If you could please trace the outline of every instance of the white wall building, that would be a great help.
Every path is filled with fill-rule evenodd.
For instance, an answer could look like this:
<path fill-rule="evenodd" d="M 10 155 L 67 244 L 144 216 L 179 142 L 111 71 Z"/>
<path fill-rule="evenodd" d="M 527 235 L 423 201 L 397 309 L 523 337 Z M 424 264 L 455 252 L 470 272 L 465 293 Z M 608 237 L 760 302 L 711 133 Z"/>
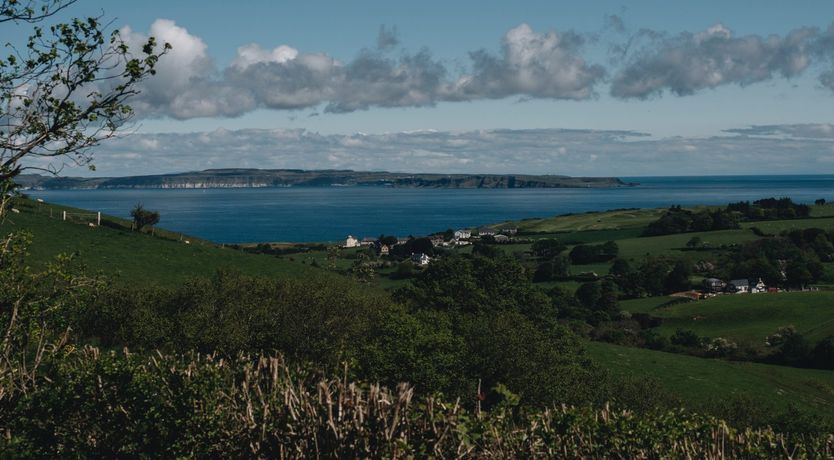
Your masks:
<path fill-rule="evenodd" d="M 342 247 L 348 248 L 352 248 L 360 246 L 360 241 L 356 238 L 351 235 L 348 235 L 345 240 L 344 246 Z"/>

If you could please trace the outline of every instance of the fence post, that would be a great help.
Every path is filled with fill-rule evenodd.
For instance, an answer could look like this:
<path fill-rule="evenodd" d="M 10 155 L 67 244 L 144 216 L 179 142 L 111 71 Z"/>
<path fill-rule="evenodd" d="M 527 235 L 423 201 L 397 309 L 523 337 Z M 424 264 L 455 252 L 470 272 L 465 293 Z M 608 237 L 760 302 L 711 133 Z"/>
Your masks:
<path fill-rule="evenodd" d="M 66 211 L 62 211 L 62 220 L 66 221 Z"/>
<path fill-rule="evenodd" d="M 101 222 L 101 212 L 97 212 L 97 226 L 100 226 Z"/>

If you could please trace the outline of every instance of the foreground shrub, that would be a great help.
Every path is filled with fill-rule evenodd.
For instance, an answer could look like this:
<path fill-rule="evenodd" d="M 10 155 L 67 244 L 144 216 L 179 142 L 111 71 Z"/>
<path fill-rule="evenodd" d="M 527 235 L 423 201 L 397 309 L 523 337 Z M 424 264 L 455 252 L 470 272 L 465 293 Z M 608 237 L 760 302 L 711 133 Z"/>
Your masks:
<path fill-rule="evenodd" d="M 52 381 L 0 408 L 0 457 L 61 457 L 104 458 L 137 456 L 255 458 L 385 457 L 542 458 L 555 456 L 569 458 L 765 458 L 789 456 L 799 458 L 834 455 L 834 435 L 785 435 L 769 429 L 735 429 L 720 420 L 673 410 L 644 416 L 606 408 L 595 410 L 564 406 L 540 411 L 522 411 L 517 397 L 499 385 L 503 400 L 487 412 L 475 405 L 418 395 L 404 383 L 394 389 L 328 378 L 286 366 L 281 357 L 250 357 L 242 355 L 230 360 L 208 355 L 146 357 L 125 352 L 102 353 L 88 347 L 59 359 L 49 377 Z"/>

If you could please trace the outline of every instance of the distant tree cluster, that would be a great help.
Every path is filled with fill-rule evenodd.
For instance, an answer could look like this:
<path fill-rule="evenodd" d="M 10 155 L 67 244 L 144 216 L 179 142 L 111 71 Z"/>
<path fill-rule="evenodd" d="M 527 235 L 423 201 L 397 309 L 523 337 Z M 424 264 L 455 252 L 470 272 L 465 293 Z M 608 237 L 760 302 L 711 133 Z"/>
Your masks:
<path fill-rule="evenodd" d="M 611 240 L 605 243 L 597 245 L 585 245 L 581 244 L 576 246 L 570 251 L 569 256 L 572 263 L 580 265 L 601 262 L 605 262 L 616 258 L 619 252 L 619 248 L 617 244 Z"/>
<path fill-rule="evenodd" d="M 735 212 L 739 213 L 742 217 L 748 220 L 768 220 L 785 219 L 804 218 L 810 215 L 811 207 L 807 205 L 795 203 L 789 198 L 769 198 L 757 200 L 751 203 L 747 201 L 742 201 L 735 203 L 731 203 L 726 207 L 727 211 Z"/>
<path fill-rule="evenodd" d="M 834 261 L 834 232 L 815 228 L 808 229 L 785 232 L 777 237 L 763 238 L 743 244 L 738 250 L 729 254 L 728 259 L 722 264 L 725 268 L 724 276 L 732 278 L 762 279 L 768 286 L 782 286 L 800 288 L 819 281 L 825 274 L 823 263 Z"/>
<path fill-rule="evenodd" d="M 738 217 L 730 210 L 704 210 L 696 212 L 684 209 L 679 206 L 672 206 L 657 220 L 649 224 L 643 234 L 645 236 L 655 236 L 671 234 L 731 229 L 739 228 Z"/>

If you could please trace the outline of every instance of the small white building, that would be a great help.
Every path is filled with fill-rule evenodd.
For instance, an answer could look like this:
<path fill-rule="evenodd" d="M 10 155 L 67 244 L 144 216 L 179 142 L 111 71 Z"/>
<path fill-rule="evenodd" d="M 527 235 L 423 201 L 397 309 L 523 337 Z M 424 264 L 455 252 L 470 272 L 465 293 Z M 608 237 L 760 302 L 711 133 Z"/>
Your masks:
<path fill-rule="evenodd" d="M 510 239 L 509 237 L 503 234 L 499 234 L 494 236 L 494 241 L 497 243 L 508 243 Z"/>
<path fill-rule="evenodd" d="M 471 231 L 467 229 L 461 229 L 454 232 L 454 238 L 457 240 L 463 240 L 471 238 Z"/>
<path fill-rule="evenodd" d="M 348 235 L 345 240 L 345 242 L 343 246 L 345 248 L 350 248 L 359 247 L 360 245 L 360 241 L 356 238 L 351 235 Z"/>
<path fill-rule="evenodd" d="M 482 227 L 478 229 L 478 235 L 481 236 L 493 236 L 497 233 L 494 229 L 487 227 Z"/>
<path fill-rule="evenodd" d="M 750 292 L 755 294 L 756 293 L 762 293 L 767 292 L 767 287 L 760 277 L 755 285 L 754 285 L 750 287 Z"/>
<path fill-rule="evenodd" d="M 425 266 L 429 264 L 431 259 L 430 260 L 429 256 L 423 253 L 413 253 L 411 256 L 411 261 L 416 264 L 420 266 Z"/>

